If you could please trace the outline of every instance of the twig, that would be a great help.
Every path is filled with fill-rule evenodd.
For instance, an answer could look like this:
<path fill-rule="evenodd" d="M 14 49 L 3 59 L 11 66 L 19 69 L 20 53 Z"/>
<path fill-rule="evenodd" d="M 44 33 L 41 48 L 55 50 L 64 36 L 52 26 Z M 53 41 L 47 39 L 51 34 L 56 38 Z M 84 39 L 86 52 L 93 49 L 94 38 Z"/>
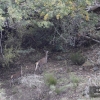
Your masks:
<path fill-rule="evenodd" d="M 60 37 L 64 40 L 65 40 L 66 44 L 67 43 L 67 39 L 62 36 L 62 34 L 60 34 L 56 28 L 56 26 L 55 28 L 54 26 L 55 30 Z"/>
<path fill-rule="evenodd" d="M 95 39 L 88 36 L 82 36 L 86 38 L 86 39 L 90 39 L 98 43 L 100 43 L 100 41 Z"/>
<path fill-rule="evenodd" d="M 2 31 L 1 29 L 0 36 L 0 54 L 1 52 L 3 59 L 4 57 L 2 47 Z"/>

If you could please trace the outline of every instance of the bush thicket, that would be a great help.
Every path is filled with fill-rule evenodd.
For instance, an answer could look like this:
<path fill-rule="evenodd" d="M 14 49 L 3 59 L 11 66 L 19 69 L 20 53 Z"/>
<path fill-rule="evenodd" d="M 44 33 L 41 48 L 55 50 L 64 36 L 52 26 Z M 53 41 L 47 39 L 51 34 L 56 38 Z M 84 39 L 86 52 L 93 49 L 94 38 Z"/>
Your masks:
<path fill-rule="evenodd" d="M 84 0 L 80 1 L 66 0 L 13 0 L 1 0 L 0 3 L 0 33 L 1 39 L 0 37 L 1 47 L 1 55 L 3 54 L 6 61 L 4 62 L 9 63 L 11 63 L 13 59 L 17 57 L 17 55 L 16 50 L 32 48 L 36 49 L 39 48 L 48 48 L 52 50 L 53 51 L 65 51 L 68 47 L 68 45 L 75 47 L 77 46 L 81 46 L 84 40 L 80 38 L 80 35 L 83 35 L 88 33 L 91 35 L 97 34 L 97 36 L 100 36 L 100 33 L 95 31 L 95 24 L 99 21 L 100 15 L 92 13 L 88 13 L 85 9 L 88 5 L 92 5 L 94 2 L 94 0 Z M 5 48 L 6 45 L 6 50 Z M 10 64 L 5 64 L 8 65 Z"/>

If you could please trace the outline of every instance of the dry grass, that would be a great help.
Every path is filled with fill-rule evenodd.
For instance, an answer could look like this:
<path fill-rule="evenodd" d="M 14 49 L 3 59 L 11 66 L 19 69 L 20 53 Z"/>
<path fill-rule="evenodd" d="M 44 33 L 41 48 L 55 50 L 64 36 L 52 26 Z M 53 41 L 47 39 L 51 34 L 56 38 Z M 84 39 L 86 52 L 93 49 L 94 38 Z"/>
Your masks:
<path fill-rule="evenodd" d="M 40 88 L 44 83 L 43 77 L 39 75 L 33 74 L 29 74 L 29 75 L 22 77 L 21 82 L 22 84 L 28 87 L 35 87 L 33 86 Z"/>
<path fill-rule="evenodd" d="M 0 96 L 0 100 L 8 100 L 6 98 L 6 94 L 4 89 L 0 88 Z M 0 87 L 1 87 L 2 83 L 0 83 Z"/>

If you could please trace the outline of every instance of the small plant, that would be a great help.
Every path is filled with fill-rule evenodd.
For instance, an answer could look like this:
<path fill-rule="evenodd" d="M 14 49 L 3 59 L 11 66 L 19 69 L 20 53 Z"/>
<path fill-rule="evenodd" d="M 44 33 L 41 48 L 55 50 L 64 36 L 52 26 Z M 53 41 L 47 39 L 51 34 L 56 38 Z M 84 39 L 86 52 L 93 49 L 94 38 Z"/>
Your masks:
<path fill-rule="evenodd" d="M 18 54 L 17 52 L 16 54 L 16 50 L 12 47 L 10 48 L 6 48 L 5 46 L 4 53 L 4 57 L 2 61 L 2 66 L 4 66 L 5 68 L 5 66 L 9 67 L 10 65 L 14 63 L 15 58 L 17 58 Z"/>
<path fill-rule="evenodd" d="M 2 88 L 1 87 L 2 82 L 1 84 L 0 82 L 0 100 L 6 100 L 6 95 L 5 97 L 6 93 L 5 90 Z"/>
<path fill-rule="evenodd" d="M 75 76 L 77 75 L 71 74 L 70 77 L 71 82 L 73 83 L 77 83 L 78 84 L 80 80 L 79 77 Z"/>
<path fill-rule="evenodd" d="M 18 89 L 16 87 L 12 89 L 12 94 L 14 94 L 18 93 Z"/>
<path fill-rule="evenodd" d="M 56 88 L 55 91 L 57 94 L 58 95 L 61 93 L 62 89 L 58 88 Z"/>
<path fill-rule="evenodd" d="M 51 91 L 55 91 L 56 87 L 55 85 L 50 85 L 50 89 Z"/>
<path fill-rule="evenodd" d="M 49 83 L 49 87 L 51 85 L 56 85 L 57 84 L 57 80 L 53 74 L 47 74 L 49 75 L 45 75 L 45 78 L 48 85 Z"/>
<path fill-rule="evenodd" d="M 56 60 L 61 61 L 59 60 L 63 60 L 63 57 L 61 56 L 56 56 Z"/>
<path fill-rule="evenodd" d="M 35 49 L 31 48 L 30 49 L 22 50 L 20 50 L 16 51 L 20 54 L 26 55 L 27 54 L 35 52 Z"/>
<path fill-rule="evenodd" d="M 74 90 L 75 88 L 75 91 L 77 87 L 80 80 L 76 75 L 72 74 L 70 76 L 70 81 L 72 82 Z"/>
<path fill-rule="evenodd" d="M 82 65 L 85 61 L 85 57 L 82 57 L 84 56 L 80 53 L 78 52 L 73 54 L 72 54 L 70 58 L 73 63 L 77 65 Z"/>

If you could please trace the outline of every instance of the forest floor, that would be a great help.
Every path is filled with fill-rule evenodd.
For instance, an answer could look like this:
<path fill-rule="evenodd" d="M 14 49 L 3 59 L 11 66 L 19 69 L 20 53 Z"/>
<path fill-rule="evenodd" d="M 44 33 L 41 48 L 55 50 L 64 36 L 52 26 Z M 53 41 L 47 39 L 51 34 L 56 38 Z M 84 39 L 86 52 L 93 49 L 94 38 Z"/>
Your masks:
<path fill-rule="evenodd" d="M 64 53 L 58 53 L 50 54 L 48 62 L 43 68 L 43 72 L 41 74 L 37 71 L 38 72 L 34 73 L 35 66 L 34 63 L 26 61 L 25 62 L 25 58 L 23 58 L 23 64 L 22 64 L 19 66 L 18 67 L 6 70 L 4 70 L 4 68 L 0 70 L 0 100 L 100 100 L 100 97 L 94 98 L 89 97 L 88 92 L 89 91 L 85 89 L 90 85 L 89 81 L 91 78 L 95 85 L 96 81 L 100 82 L 99 81 L 100 75 L 100 71 L 99 69 L 96 71 L 95 72 L 87 68 L 86 69 L 88 70 L 84 70 L 83 71 L 82 66 L 80 66 L 72 64 L 70 60 L 68 59 L 73 50 L 71 51 L 69 50 L 68 52 Z M 82 51 L 83 55 L 95 62 L 98 60 L 98 56 L 100 52 L 100 46 L 96 45 L 93 46 L 88 48 L 83 49 Z M 23 70 L 24 74 L 18 81 L 20 81 L 20 84 L 17 83 L 10 86 L 10 77 L 12 73 L 16 73 L 20 68 L 20 66 L 22 66 L 24 71 Z M 48 85 L 46 81 L 46 78 L 50 77 L 50 75 L 54 76 L 57 83 L 54 85 Z M 84 95 L 85 92 L 83 91 L 87 91 L 87 95 Z M 26 65 L 29 70 L 26 70 Z M 62 58 L 60 59 L 58 61 L 58 58 Z M 98 85 L 100 86 L 99 82 Z M 96 66 L 95 63 L 94 66 Z M 96 79 L 97 77 L 97 81 Z M 75 53 L 75 50 L 74 51 Z M 26 57 L 27 59 L 27 56 Z"/>

